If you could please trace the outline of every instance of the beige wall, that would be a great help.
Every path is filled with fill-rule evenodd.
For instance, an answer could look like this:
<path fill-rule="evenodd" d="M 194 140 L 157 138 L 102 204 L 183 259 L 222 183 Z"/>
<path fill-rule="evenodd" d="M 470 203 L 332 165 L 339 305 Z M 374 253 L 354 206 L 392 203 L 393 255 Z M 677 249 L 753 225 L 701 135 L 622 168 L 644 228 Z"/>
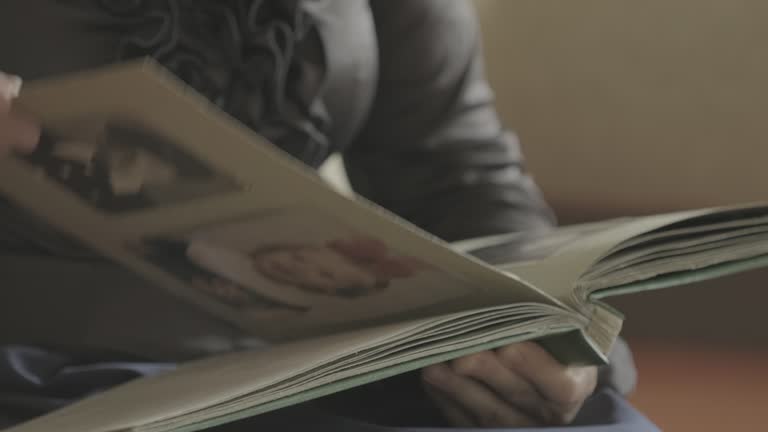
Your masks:
<path fill-rule="evenodd" d="M 520 134 L 534 173 L 564 222 L 623 214 L 768 199 L 768 24 L 768 1 L 759 0 L 476 0 L 484 28 L 489 74 L 497 92 L 499 108 L 507 124 Z M 686 431 L 756 430 L 766 422 L 757 408 L 768 402 L 765 391 L 768 372 L 768 316 L 764 311 L 768 300 L 768 269 L 680 288 L 624 297 L 612 302 L 627 315 L 624 334 L 630 339 L 639 365 L 640 383 L 632 401 L 665 430 Z"/>
<path fill-rule="evenodd" d="M 520 134 L 534 172 L 549 198 L 562 213 L 576 217 L 600 217 L 611 214 L 765 199 L 768 182 L 768 48 L 768 2 L 761 0 L 655 0 L 633 1 L 605 0 L 476 0 L 484 30 L 489 75 L 497 93 L 499 108 L 507 124 Z"/>

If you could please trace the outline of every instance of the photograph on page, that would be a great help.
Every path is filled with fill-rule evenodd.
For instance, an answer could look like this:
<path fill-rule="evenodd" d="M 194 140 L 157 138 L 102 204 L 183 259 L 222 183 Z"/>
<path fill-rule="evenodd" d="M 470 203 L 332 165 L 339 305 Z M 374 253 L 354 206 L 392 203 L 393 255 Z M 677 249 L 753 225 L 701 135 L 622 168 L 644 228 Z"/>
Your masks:
<path fill-rule="evenodd" d="M 236 183 L 225 175 L 216 172 L 162 133 L 137 121 L 116 116 L 104 118 L 89 116 L 57 125 L 44 131 L 39 145 L 33 153 L 23 156 L 23 160 L 42 176 L 77 196 L 90 207 L 111 214 L 117 214 L 150 209 L 237 190 Z"/>
<path fill-rule="evenodd" d="M 469 285 L 462 280 L 394 247 L 375 235 L 351 229 L 338 219 L 311 208 L 291 207 L 251 215 L 247 217 L 213 223 L 180 233 L 147 236 L 131 242 L 126 246 L 136 257 L 185 284 L 191 290 L 249 320 L 286 318 L 294 323 L 330 324 L 380 318 L 449 300 L 468 293 Z"/>

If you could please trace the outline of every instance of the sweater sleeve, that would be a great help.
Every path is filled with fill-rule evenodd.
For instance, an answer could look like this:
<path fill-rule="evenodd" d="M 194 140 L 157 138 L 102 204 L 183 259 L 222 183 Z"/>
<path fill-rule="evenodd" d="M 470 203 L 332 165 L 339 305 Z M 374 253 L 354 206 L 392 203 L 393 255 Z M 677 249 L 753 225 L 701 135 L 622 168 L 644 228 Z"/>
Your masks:
<path fill-rule="evenodd" d="M 502 127 L 495 110 L 492 92 L 485 78 L 478 26 L 471 3 L 463 1 L 417 0 L 372 0 L 372 6 L 379 45 L 379 82 L 373 109 L 364 128 L 344 156 L 351 183 L 357 192 L 435 235 L 450 241 L 487 234 L 545 228 L 554 224 L 554 218 L 525 167 L 519 144 L 514 134 Z"/>

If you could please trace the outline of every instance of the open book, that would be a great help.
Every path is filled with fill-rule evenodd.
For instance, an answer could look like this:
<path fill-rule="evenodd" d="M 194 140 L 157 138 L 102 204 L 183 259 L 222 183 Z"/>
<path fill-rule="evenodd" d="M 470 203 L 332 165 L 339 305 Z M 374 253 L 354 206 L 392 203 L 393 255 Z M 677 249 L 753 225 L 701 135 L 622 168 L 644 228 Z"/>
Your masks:
<path fill-rule="evenodd" d="M 217 109 L 151 61 L 142 61 L 25 84 L 18 105 L 40 117 L 46 131 L 39 148 L 32 154 L 0 160 L 0 190 L 5 197 L 46 227 L 45 233 L 73 253 L 104 256 L 142 275 L 150 284 L 274 344 L 270 349 L 226 354 L 189 363 L 172 372 L 132 382 L 12 429 L 19 432 L 193 431 L 270 411 L 463 355 L 523 340 L 538 340 L 563 362 L 602 364 L 621 329 L 623 316 L 600 301 L 604 297 L 677 285 L 768 265 L 768 207 L 759 205 L 688 211 L 647 217 L 632 217 L 557 229 L 549 232 L 509 234 L 446 244 L 365 200 L 341 195 L 311 171 Z"/>

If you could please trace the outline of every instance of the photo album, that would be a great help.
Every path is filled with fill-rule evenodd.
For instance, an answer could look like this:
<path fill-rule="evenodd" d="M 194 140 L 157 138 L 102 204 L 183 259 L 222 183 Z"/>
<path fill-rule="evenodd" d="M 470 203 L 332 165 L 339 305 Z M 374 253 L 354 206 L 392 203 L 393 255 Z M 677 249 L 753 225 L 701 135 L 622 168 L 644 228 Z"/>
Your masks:
<path fill-rule="evenodd" d="M 683 285 L 768 265 L 768 204 L 750 204 L 608 220 L 529 233 L 508 233 L 447 244 L 365 199 L 340 193 L 314 172 L 220 110 L 150 59 L 26 82 L 15 105 L 40 119 L 44 131 L 35 152 L 0 159 L 0 194 L 17 209 L 42 224 L 39 242 L 66 239 L 67 253 L 103 257 L 140 276 L 148 285 L 269 343 L 269 349 L 237 351 L 185 363 L 174 371 L 132 381 L 11 429 L 15 432 L 51 432 L 196 431 L 293 405 L 471 353 L 534 339 L 565 364 L 604 364 L 622 326 L 623 314 L 604 303 L 607 297 Z"/>

